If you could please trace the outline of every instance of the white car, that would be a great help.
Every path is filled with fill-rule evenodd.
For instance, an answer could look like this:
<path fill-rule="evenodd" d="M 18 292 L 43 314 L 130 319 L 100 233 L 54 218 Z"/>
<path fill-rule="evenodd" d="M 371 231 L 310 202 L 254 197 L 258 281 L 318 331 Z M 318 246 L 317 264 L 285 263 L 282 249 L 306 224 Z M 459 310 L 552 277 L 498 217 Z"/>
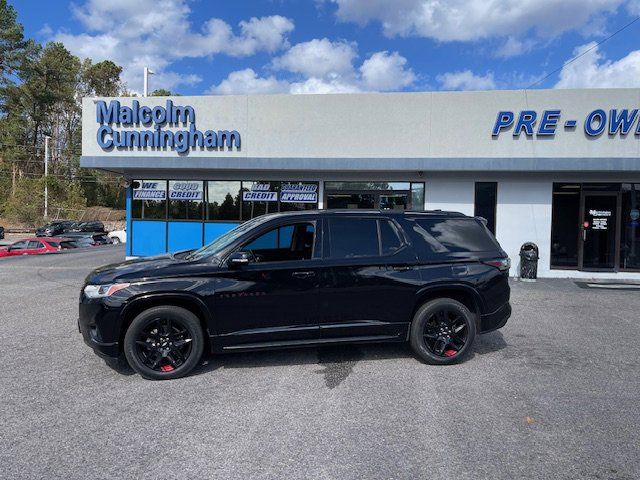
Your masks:
<path fill-rule="evenodd" d="M 126 242 L 126 230 L 116 230 L 108 233 L 108 237 L 112 239 L 113 244 L 127 243 Z"/>

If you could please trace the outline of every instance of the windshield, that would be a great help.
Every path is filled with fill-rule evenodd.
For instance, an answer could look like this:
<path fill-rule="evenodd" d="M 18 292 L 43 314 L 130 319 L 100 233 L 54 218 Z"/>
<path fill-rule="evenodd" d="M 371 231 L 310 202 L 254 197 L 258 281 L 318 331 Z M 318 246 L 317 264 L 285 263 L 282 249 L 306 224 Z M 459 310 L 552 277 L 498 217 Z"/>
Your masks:
<path fill-rule="evenodd" d="M 185 258 L 188 260 L 198 259 L 216 254 L 228 246 L 241 236 L 246 232 L 254 227 L 261 222 L 265 220 L 264 216 L 258 217 L 239 225 L 233 229 L 222 235 L 212 242 L 193 252 Z"/>

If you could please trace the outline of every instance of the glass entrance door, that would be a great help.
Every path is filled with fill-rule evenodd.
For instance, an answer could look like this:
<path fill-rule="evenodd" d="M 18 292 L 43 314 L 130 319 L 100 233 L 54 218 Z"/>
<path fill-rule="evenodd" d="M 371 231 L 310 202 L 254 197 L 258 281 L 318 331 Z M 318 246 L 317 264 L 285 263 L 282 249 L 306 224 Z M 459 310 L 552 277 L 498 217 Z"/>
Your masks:
<path fill-rule="evenodd" d="M 616 265 L 616 238 L 618 230 L 618 194 L 604 193 L 592 193 L 583 191 L 582 200 L 581 253 L 581 263 L 580 268 L 590 270 L 613 270 Z"/>

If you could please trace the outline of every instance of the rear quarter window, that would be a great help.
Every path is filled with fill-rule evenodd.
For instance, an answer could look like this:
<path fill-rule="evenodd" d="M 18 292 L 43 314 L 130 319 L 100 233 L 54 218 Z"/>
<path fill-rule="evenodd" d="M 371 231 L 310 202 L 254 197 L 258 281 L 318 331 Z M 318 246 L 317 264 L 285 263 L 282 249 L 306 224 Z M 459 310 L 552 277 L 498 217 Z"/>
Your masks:
<path fill-rule="evenodd" d="M 418 218 L 414 220 L 424 232 L 419 232 L 425 241 L 433 251 L 437 253 L 454 252 L 479 252 L 494 251 L 500 248 L 496 241 L 492 238 L 485 226 L 475 219 L 469 218 Z M 425 232 L 429 236 L 424 236 Z"/>

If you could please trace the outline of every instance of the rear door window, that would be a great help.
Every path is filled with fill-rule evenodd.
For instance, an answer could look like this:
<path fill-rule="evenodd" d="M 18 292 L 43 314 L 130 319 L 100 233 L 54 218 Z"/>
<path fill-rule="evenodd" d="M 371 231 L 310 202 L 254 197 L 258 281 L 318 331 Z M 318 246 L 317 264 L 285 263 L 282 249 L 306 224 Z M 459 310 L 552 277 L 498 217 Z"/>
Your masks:
<path fill-rule="evenodd" d="M 500 248 L 496 241 L 492 238 L 485 226 L 475 219 L 469 218 L 416 218 L 415 222 L 428 234 L 428 238 L 423 234 L 423 238 L 430 247 L 432 251 L 439 253 L 450 252 L 479 252 L 494 251 Z"/>
<path fill-rule="evenodd" d="M 330 257 L 336 259 L 368 257 L 379 256 L 379 245 L 377 219 L 371 218 L 358 218 L 348 217 L 342 218 L 328 218 L 330 237 Z"/>
<path fill-rule="evenodd" d="M 29 241 L 28 244 L 27 248 L 30 249 L 39 249 L 44 247 L 44 246 L 41 242 L 37 241 Z"/>
<path fill-rule="evenodd" d="M 381 253 L 383 256 L 392 255 L 402 248 L 403 244 L 396 226 L 388 220 L 379 220 Z"/>

